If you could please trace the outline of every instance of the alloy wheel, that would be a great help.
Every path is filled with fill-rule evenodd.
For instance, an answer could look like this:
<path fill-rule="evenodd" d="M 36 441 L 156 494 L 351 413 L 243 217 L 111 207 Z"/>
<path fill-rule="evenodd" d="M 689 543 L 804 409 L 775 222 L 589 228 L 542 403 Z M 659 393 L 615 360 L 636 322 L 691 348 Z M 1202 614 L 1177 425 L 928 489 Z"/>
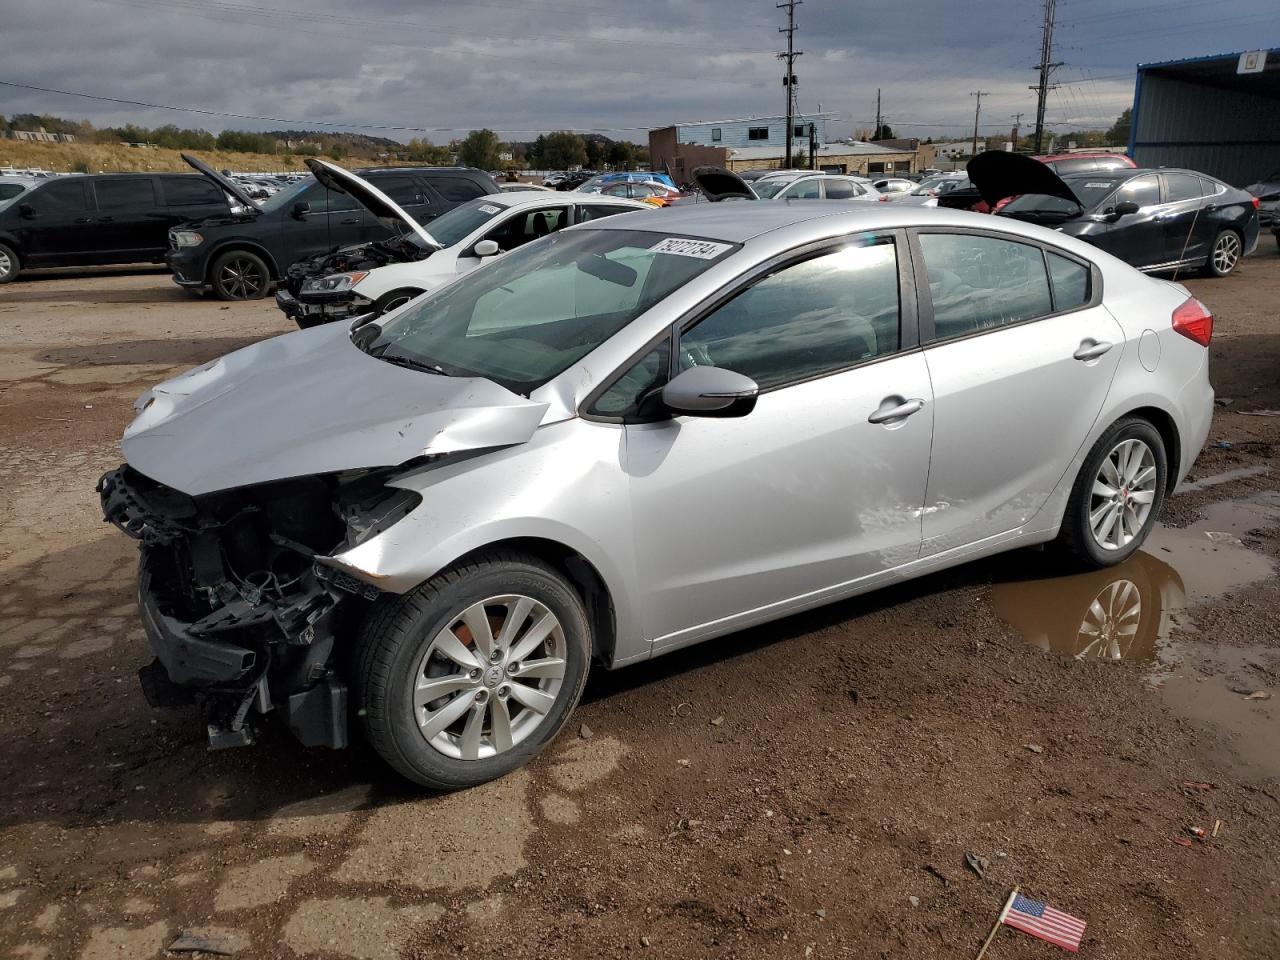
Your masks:
<path fill-rule="evenodd" d="M 1241 250 L 1241 244 L 1239 239 L 1234 233 L 1226 232 L 1217 237 L 1212 254 L 1214 267 L 1217 272 L 1224 275 L 1232 271 L 1239 261 Z"/>
<path fill-rule="evenodd" d="M 413 673 L 413 712 L 422 736 L 438 752 L 453 759 L 478 760 L 502 754 L 528 738 L 542 724 L 556 702 L 565 676 L 567 649 L 563 626 L 548 607 L 526 595 L 503 595 L 480 601 L 463 610 L 433 638 Z"/>
<path fill-rule="evenodd" d="M 1144 441 L 1135 438 L 1120 441 L 1104 459 L 1093 483 L 1090 499 L 1089 524 L 1094 540 L 1102 549 L 1110 551 L 1121 550 L 1141 534 L 1150 517 L 1155 498 L 1158 473 L 1153 452 Z"/>
<path fill-rule="evenodd" d="M 13 262 L 10 256 L 2 250 L 0 250 L 0 278 L 6 278 L 13 269 Z"/>
<path fill-rule="evenodd" d="M 258 265 L 251 259 L 233 258 L 222 265 L 219 271 L 218 282 L 222 289 L 233 299 L 251 299 L 257 296 L 264 288 L 266 277 Z"/>
<path fill-rule="evenodd" d="M 1122 659 L 1128 655 L 1141 621 L 1142 601 L 1139 589 L 1130 579 L 1119 579 L 1108 584 L 1092 602 L 1079 629 L 1078 637 L 1079 649 L 1075 656 L 1077 660 L 1095 657 L 1101 659 Z"/>

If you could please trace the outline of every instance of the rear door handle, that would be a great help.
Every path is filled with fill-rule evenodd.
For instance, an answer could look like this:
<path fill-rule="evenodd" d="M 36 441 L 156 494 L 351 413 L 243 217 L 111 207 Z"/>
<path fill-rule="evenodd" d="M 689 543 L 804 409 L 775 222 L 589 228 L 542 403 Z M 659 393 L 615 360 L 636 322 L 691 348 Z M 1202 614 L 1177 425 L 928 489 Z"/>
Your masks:
<path fill-rule="evenodd" d="M 868 416 L 868 422 L 874 424 L 881 424 L 896 420 L 903 420 L 924 408 L 924 400 L 917 398 L 904 401 L 897 397 L 887 398 L 878 409 Z M 892 406 L 886 407 L 885 404 L 893 400 L 900 401 Z"/>
<path fill-rule="evenodd" d="M 108 223 L 113 222 L 113 217 L 109 216 L 104 217 L 99 217 L 97 222 Z"/>
<path fill-rule="evenodd" d="M 361 222 L 360 218 L 348 218 L 340 221 L 340 224 L 345 225 L 353 225 L 357 224 Z"/>
<path fill-rule="evenodd" d="M 1111 342 L 1086 339 L 1080 345 L 1073 355 L 1075 359 L 1082 361 L 1088 361 L 1097 359 L 1107 353 L 1114 346 Z"/>
<path fill-rule="evenodd" d="M 80 218 L 75 218 L 73 222 L 78 224 L 87 223 L 93 222 L 93 218 L 82 217 Z"/>

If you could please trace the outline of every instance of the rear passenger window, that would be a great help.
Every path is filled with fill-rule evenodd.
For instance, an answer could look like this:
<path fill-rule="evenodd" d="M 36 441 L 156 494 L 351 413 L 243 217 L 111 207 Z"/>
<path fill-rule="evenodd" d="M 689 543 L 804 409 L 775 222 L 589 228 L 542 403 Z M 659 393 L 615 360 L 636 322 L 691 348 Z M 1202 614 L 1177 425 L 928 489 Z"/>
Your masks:
<path fill-rule="evenodd" d="M 1197 199 L 1201 197 L 1200 181 L 1199 177 L 1188 174 L 1169 173 L 1164 175 L 1167 193 L 1166 202 L 1174 202 L 1192 199 Z"/>
<path fill-rule="evenodd" d="M 1040 248 L 992 237 L 926 233 L 919 236 L 933 303 L 934 340 L 944 340 L 1006 326 L 1053 312 L 1049 282 Z"/>
<path fill-rule="evenodd" d="M 1074 309 L 1087 303 L 1090 298 L 1090 272 L 1087 267 L 1077 262 L 1053 253 L 1047 253 L 1052 284 L 1054 307 L 1057 312 Z"/>
<path fill-rule="evenodd" d="M 896 250 L 891 239 L 863 245 L 853 245 L 784 268 L 760 280 L 681 335 L 679 355 L 681 369 L 697 366 L 718 366 L 749 376 L 763 389 L 812 378 L 897 351 L 899 343 L 899 295 Z"/>
<path fill-rule="evenodd" d="M 856 190 L 852 182 L 848 181 L 833 179 L 825 180 L 825 191 L 827 199 L 847 199 L 852 198 L 861 192 Z"/>
<path fill-rule="evenodd" d="M 168 206 L 184 206 L 222 204 L 226 202 L 222 193 L 215 185 L 201 176 L 192 176 L 162 177 L 163 192 Z"/>
<path fill-rule="evenodd" d="M 98 206 L 100 210 L 155 207 L 157 203 L 154 181 L 150 177 L 138 178 L 100 179 L 95 184 Z"/>
<path fill-rule="evenodd" d="M 432 177 L 429 181 L 434 188 L 448 201 L 454 203 L 461 203 L 485 195 L 485 191 L 473 181 L 456 177 Z"/>

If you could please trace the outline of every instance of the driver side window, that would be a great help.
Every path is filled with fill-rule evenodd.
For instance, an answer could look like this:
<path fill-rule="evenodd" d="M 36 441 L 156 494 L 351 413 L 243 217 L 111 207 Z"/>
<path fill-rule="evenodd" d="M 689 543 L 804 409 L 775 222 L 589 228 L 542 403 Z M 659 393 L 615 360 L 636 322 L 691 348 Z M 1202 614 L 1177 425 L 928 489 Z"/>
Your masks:
<path fill-rule="evenodd" d="M 899 278 L 895 244 L 890 237 L 868 242 L 858 242 L 788 266 L 762 278 L 682 334 L 678 345 L 680 369 L 704 365 L 723 367 L 752 378 L 762 390 L 825 375 L 899 350 Z"/>

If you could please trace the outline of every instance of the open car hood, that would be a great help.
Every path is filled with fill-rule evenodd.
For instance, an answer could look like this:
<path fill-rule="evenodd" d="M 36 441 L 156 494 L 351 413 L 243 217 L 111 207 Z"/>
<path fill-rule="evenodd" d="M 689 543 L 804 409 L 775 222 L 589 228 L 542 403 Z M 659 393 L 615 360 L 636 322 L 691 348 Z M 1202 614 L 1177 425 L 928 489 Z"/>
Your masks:
<path fill-rule="evenodd" d="M 1011 197 L 1030 194 L 1054 196 L 1083 206 L 1070 188 L 1052 169 L 1031 157 L 1002 151 L 989 150 L 978 154 L 971 159 L 966 166 L 970 181 L 980 194 L 983 201 L 993 208 L 1002 200 Z"/>
<path fill-rule="evenodd" d="M 384 193 L 368 181 L 331 162 L 315 158 L 309 158 L 304 161 L 313 174 L 327 189 L 349 195 L 393 232 L 402 233 L 409 229 L 433 250 L 443 249 L 443 245 L 434 239 L 427 230 Z"/>
<path fill-rule="evenodd" d="M 182 152 L 181 157 L 190 166 L 210 180 L 223 191 L 232 197 L 250 212 L 261 212 L 258 204 L 238 184 L 214 170 L 197 157 Z"/>
<path fill-rule="evenodd" d="M 692 180 L 695 185 L 709 201 L 719 201 L 730 198 L 755 200 L 759 198 L 750 186 L 738 175 L 722 167 L 712 165 L 696 167 L 692 173 Z"/>
<path fill-rule="evenodd" d="M 331 324 L 262 341 L 166 381 L 143 394 L 135 405 L 138 415 L 123 434 L 122 452 L 130 465 L 152 479 L 193 496 L 233 488 L 316 474 L 399 465 L 420 456 L 518 444 L 527 441 L 539 426 L 548 405 L 523 398 L 486 379 L 449 377 L 397 367 L 364 353 L 349 340 L 347 324 Z"/>

